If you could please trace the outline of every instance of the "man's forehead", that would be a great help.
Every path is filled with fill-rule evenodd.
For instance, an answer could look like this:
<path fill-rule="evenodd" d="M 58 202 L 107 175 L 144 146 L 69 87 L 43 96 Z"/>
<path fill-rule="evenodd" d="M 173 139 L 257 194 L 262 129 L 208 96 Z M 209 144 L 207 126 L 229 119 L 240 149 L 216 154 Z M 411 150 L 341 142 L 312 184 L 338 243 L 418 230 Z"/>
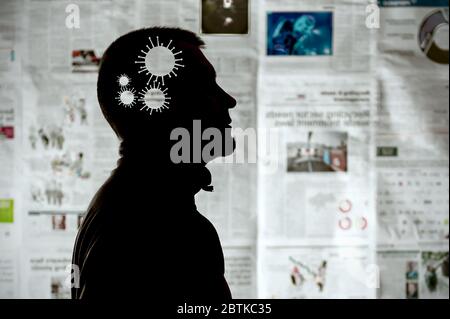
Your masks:
<path fill-rule="evenodd" d="M 203 52 L 200 47 L 196 47 L 193 51 L 196 65 L 199 69 L 199 73 L 208 76 L 215 78 L 216 76 L 216 72 L 213 65 L 212 65 Z"/>

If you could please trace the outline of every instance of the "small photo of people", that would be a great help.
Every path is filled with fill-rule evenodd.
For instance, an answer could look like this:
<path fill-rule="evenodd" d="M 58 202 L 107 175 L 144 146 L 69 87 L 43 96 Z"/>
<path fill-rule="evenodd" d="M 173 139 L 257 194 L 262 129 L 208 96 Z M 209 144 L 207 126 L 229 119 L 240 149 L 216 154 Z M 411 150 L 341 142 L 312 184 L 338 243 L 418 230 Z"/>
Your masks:
<path fill-rule="evenodd" d="M 442 299 L 440 298 L 448 299 L 449 295 L 449 273 L 448 269 L 449 257 L 449 253 L 441 251 L 424 251 L 422 254 L 422 272 L 420 277 L 421 287 L 420 294 L 421 298 L 428 299 Z"/>
<path fill-rule="evenodd" d="M 332 12 L 273 12 L 268 14 L 267 37 L 267 55 L 272 56 L 281 56 L 285 55 L 296 56 L 329 56 L 333 55 L 333 16 Z"/>
<path fill-rule="evenodd" d="M 405 291 L 407 300 L 408 299 L 418 299 L 419 297 L 419 263 L 416 261 L 408 261 L 406 264 L 405 278 L 406 280 L 406 291 Z"/>
<path fill-rule="evenodd" d="M 348 166 L 347 154 L 348 134 L 343 132 L 313 132 L 311 131 L 306 133 L 299 142 L 287 144 L 287 168 L 288 172 L 347 172 Z"/>
<path fill-rule="evenodd" d="M 72 72 L 96 72 L 98 71 L 101 58 L 96 54 L 94 50 L 72 50 Z"/>
<path fill-rule="evenodd" d="M 66 230 L 66 215 L 62 214 L 57 214 L 59 215 L 52 215 L 52 229 L 55 230 L 62 231 Z"/>
<path fill-rule="evenodd" d="M 202 0 L 201 7 L 201 30 L 203 34 L 248 34 L 249 30 L 249 0 Z"/>
<path fill-rule="evenodd" d="M 418 268 L 418 262 L 413 261 L 409 261 L 407 264 L 406 279 L 409 280 L 418 280 L 419 275 Z"/>
<path fill-rule="evenodd" d="M 407 282 L 406 285 L 406 299 L 418 299 L 419 295 L 419 291 L 418 282 Z"/>

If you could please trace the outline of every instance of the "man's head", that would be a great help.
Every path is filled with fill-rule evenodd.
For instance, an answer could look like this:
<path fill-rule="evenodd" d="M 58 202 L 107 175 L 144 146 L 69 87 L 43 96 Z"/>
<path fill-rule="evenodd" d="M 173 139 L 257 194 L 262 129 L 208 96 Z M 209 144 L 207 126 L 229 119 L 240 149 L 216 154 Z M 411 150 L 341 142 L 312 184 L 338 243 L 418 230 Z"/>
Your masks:
<path fill-rule="evenodd" d="M 304 15 L 299 18 L 296 21 L 294 25 L 294 31 L 298 36 L 309 35 L 310 35 L 315 26 L 316 22 L 314 17 L 310 15 Z"/>
<path fill-rule="evenodd" d="M 202 53 L 203 41 L 193 33 L 181 29 L 159 28 L 149 28 L 131 32 L 121 37 L 111 44 L 103 56 L 99 73 L 97 90 L 99 102 L 104 115 L 120 139 L 128 143 L 161 151 L 164 146 L 170 147 L 170 134 L 173 129 L 181 127 L 192 132 L 193 120 L 200 120 L 202 129 L 216 128 L 222 131 L 224 139 L 231 138 L 229 131 L 231 120 L 228 111 L 236 105 L 236 101 L 218 86 L 214 68 Z"/>

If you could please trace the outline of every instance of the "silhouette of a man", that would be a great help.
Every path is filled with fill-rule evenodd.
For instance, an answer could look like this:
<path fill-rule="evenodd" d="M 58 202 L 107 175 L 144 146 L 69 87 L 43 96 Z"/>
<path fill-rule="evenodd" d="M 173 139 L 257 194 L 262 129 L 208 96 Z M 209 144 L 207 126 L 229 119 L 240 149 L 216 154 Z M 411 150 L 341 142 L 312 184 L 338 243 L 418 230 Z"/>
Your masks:
<path fill-rule="evenodd" d="M 224 146 L 216 156 L 225 156 L 234 151 L 234 142 L 230 133 L 231 118 L 228 111 L 236 105 L 236 101 L 219 87 L 215 79 L 215 70 L 202 53 L 203 42 L 193 33 L 179 29 L 151 28 L 132 32 L 119 38 L 106 50 L 100 66 L 97 91 L 99 103 L 105 117 L 121 141 L 119 161 L 117 167 L 92 200 L 79 231 L 74 248 L 73 263 L 80 268 L 79 288 L 72 288 L 72 299 L 145 298 L 223 300 L 231 299 L 231 294 L 224 276 L 224 261 L 222 249 L 216 230 L 210 222 L 196 210 L 194 195 L 202 189 L 210 191 L 211 177 L 205 161 L 174 164 L 169 153 L 176 142 L 169 137 L 175 128 L 184 128 L 190 133 L 192 140 L 188 155 L 191 160 L 195 157 L 193 145 L 198 142 L 203 146 L 210 141 L 197 141 L 192 122 L 200 119 L 202 130 L 213 127 L 222 133 L 222 146 L 232 141 L 232 150 L 227 152 Z M 177 76 L 165 77 L 164 85 L 170 97 L 168 108 L 150 113 L 145 107 L 146 99 L 152 96 L 137 96 L 157 82 L 148 82 L 150 74 L 139 71 L 138 57 L 143 55 L 156 39 L 160 43 L 175 48 L 174 52 L 182 51 L 182 67 L 177 68 Z M 125 82 L 132 94 L 121 100 L 120 96 Z M 165 62 L 152 57 L 152 63 Z M 128 81 L 119 81 L 124 74 Z"/>

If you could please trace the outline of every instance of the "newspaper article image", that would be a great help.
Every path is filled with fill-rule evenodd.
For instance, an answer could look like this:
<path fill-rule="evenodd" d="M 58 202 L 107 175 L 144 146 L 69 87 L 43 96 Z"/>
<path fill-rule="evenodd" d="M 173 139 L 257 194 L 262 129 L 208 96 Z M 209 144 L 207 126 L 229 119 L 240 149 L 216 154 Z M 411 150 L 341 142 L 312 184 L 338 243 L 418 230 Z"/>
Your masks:
<path fill-rule="evenodd" d="M 344 247 L 337 248 L 329 247 L 305 247 L 275 248 L 265 250 L 265 265 L 263 270 L 265 277 L 265 290 L 262 297 L 269 298 L 291 298 L 295 299 L 316 298 L 320 299 L 327 298 L 368 298 L 370 294 L 370 276 L 368 255 L 364 248 Z"/>
<path fill-rule="evenodd" d="M 72 72 L 97 72 L 98 70 L 101 58 L 95 51 L 90 49 L 91 50 L 72 50 Z"/>
<path fill-rule="evenodd" d="M 207 34 L 247 34 L 249 31 L 249 0 L 201 0 L 201 17 L 202 33 Z"/>
<path fill-rule="evenodd" d="M 52 218 L 52 229 L 55 230 L 60 230 L 64 231 L 66 228 L 66 215 L 62 214 L 60 215 L 53 215 Z"/>
<path fill-rule="evenodd" d="M 267 39 L 267 55 L 282 55 L 313 56 L 329 55 L 333 54 L 333 12 L 268 12 Z"/>
<path fill-rule="evenodd" d="M 0 223 L 13 223 L 14 219 L 14 200 L 12 199 L 4 199 L 0 198 Z"/>
<path fill-rule="evenodd" d="M 398 73 L 409 73 L 413 70 L 421 70 L 432 73 L 433 72 L 439 73 L 442 66 L 449 64 L 449 36 L 448 19 L 449 15 L 448 6 L 448 1 L 445 5 L 442 1 L 430 0 L 425 6 L 411 2 L 405 5 L 395 1 L 386 1 L 382 3 L 381 12 L 381 18 L 379 38 L 379 47 L 381 64 L 384 70 L 390 72 L 395 68 Z"/>
<path fill-rule="evenodd" d="M 66 242 L 70 245 L 73 241 L 80 226 L 84 213 L 81 211 L 50 210 L 46 211 L 29 211 L 25 216 L 25 220 L 26 238 L 32 241 L 39 239 L 39 241 L 46 244 L 49 243 L 55 244 L 55 239 L 58 239 L 59 244 Z"/>
<path fill-rule="evenodd" d="M 421 291 L 421 297 L 427 299 L 443 298 L 448 300 L 449 294 L 449 253 L 447 252 L 424 251 L 422 254 L 422 268 Z"/>
<path fill-rule="evenodd" d="M 288 161 L 287 168 L 288 172 L 347 172 L 347 156 L 348 134 L 339 132 L 316 132 L 310 131 L 305 134 L 304 140 L 298 143 L 287 143 L 287 149 Z"/>
<path fill-rule="evenodd" d="M 418 281 L 419 275 L 419 268 L 418 270 L 419 265 L 418 262 L 414 261 L 408 261 L 406 265 L 406 274 L 405 272 L 406 280 L 406 288 L 405 286 L 406 292 L 406 298 L 409 299 L 418 299 L 419 295 L 419 285 Z"/>

